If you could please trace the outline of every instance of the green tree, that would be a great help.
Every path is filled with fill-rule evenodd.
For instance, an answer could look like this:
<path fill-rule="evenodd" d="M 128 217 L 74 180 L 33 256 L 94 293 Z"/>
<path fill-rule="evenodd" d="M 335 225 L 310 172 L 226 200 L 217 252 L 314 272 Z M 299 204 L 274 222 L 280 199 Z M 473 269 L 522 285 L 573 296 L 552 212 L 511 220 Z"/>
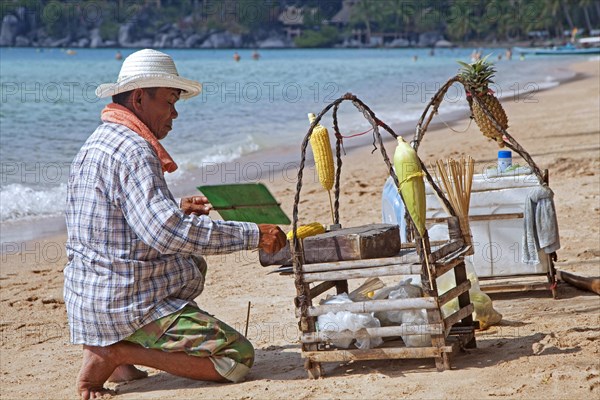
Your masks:
<path fill-rule="evenodd" d="M 569 26 L 570 30 L 572 30 L 576 27 L 575 26 L 571 17 L 570 13 L 570 9 L 569 5 L 567 1 L 560 1 L 565 17 Z"/>
<path fill-rule="evenodd" d="M 264 0 L 237 0 L 238 5 L 239 23 L 241 25 L 249 31 L 252 31 L 266 26 L 270 24 L 272 20 L 271 15 L 272 7 L 269 2 L 265 2 Z"/>
<path fill-rule="evenodd" d="M 590 16 L 589 9 L 592 5 L 594 3 L 598 3 L 598 1 L 588 0 L 580 0 L 579 2 L 579 6 L 583 11 L 588 32 L 590 32 L 593 28 Z"/>
<path fill-rule="evenodd" d="M 378 27 L 384 20 L 386 1 L 359 0 L 352 10 L 351 19 L 356 25 L 364 25 L 366 33 L 366 42 L 371 43 L 371 36 L 374 28 Z"/>
<path fill-rule="evenodd" d="M 456 1 L 450 6 L 447 21 L 447 33 L 451 39 L 461 41 L 470 39 L 477 28 L 474 16 L 472 5 L 473 3 L 467 0 L 459 0 L 461 1 Z"/>
<path fill-rule="evenodd" d="M 331 47 L 339 41 L 339 35 L 338 30 L 332 27 L 328 26 L 323 26 L 319 31 L 308 30 L 304 31 L 301 35 L 294 40 L 297 47 L 308 48 Z"/>

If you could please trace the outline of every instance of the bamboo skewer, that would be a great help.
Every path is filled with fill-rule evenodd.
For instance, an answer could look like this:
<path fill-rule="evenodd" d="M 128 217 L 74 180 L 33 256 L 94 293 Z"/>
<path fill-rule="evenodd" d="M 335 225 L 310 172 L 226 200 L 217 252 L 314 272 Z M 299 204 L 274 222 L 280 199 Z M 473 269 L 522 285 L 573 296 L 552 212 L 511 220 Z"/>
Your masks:
<path fill-rule="evenodd" d="M 331 196 L 331 192 L 332 191 L 328 190 L 329 201 L 331 214 L 332 220 L 332 224 L 335 224 L 335 221 L 334 210 Z"/>
<path fill-rule="evenodd" d="M 245 329 L 244 333 L 244 337 L 247 337 L 248 333 L 249 321 L 250 316 L 251 302 L 249 301 L 248 303 L 246 319 Z"/>
<path fill-rule="evenodd" d="M 456 212 L 459 219 L 464 238 L 467 244 L 472 244 L 472 238 L 468 219 L 469 209 L 474 171 L 474 164 L 473 160 L 470 156 L 465 159 L 463 156 L 460 160 L 449 159 L 445 162 L 441 160 L 437 160 L 433 169 L 435 178 L 439 185 L 443 187 L 450 203 Z M 442 202 L 442 206 L 449 215 L 450 213 Z"/>

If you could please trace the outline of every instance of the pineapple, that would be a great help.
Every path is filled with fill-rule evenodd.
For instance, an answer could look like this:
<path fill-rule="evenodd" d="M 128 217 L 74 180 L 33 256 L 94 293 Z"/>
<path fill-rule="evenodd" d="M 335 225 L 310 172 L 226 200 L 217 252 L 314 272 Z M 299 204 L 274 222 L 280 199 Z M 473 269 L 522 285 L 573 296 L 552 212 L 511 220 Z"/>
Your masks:
<path fill-rule="evenodd" d="M 488 85 L 493 82 L 491 79 L 496 71 L 491 64 L 486 61 L 489 56 L 487 56 L 482 59 L 470 64 L 458 61 L 462 66 L 459 72 L 459 76 L 468 93 L 472 96 L 477 96 L 487 108 L 494 118 L 505 131 L 508 127 L 508 119 L 502 106 L 498 100 L 489 89 Z M 484 135 L 489 138 L 496 141 L 500 147 L 504 147 L 503 133 L 496 129 L 492 121 L 487 117 L 482 109 L 477 102 L 470 100 L 469 102 L 474 120 Z"/>

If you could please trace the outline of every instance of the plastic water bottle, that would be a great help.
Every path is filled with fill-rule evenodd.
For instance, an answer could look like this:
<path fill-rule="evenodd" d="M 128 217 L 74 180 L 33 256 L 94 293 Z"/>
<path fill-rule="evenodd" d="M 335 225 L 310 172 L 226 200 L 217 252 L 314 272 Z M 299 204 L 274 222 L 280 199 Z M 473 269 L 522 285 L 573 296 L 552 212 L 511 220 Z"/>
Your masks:
<path fill-rule="evenodd" d="M 498 152 L 498 172 L 501 173 L 505 172 L 507 168 L 511 167 L 512 165 L 512 155 L 511 151 L 503 150 L 499 151 Z"/>

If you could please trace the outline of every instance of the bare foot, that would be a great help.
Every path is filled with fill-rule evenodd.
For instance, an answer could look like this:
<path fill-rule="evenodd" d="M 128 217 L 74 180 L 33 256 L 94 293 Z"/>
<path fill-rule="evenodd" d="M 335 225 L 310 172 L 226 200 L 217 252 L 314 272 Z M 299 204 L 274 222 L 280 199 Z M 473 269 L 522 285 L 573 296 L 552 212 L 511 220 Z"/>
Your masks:
<path fill-rule="evenodd" d="M 77 389 L 80 396 L 84 400 L 101 398 L 105 396 L 114 393 L 102 387 L 119 364 L 116 353 L 115 345 L 104 347 L 89 346 L 83 345 L 83 360 L 77 381 Z"/>
<path fill-rule="evenodd" d="M 117 367 L 108 379 L 109 382 L 116 383 L 126 382 L 129 381 L 146 378 L 149 374 L 147 372 L 136 368 L 134 365 L 129 364 L 125 364 Z"/>
<path fill-rule="evenodd" d="M 99 391 L 97 391 L 93 390 L 88 392 L 89 397 L 81 397 L 86 399 L 88 398 L 91 399 L 100 400 L 111 399 L 115 394 L 116 396 L 116 392 L 113 391 L 108 389 L 103 389 Z M 84 396 L 84 394 L 81 395 Z"/>

